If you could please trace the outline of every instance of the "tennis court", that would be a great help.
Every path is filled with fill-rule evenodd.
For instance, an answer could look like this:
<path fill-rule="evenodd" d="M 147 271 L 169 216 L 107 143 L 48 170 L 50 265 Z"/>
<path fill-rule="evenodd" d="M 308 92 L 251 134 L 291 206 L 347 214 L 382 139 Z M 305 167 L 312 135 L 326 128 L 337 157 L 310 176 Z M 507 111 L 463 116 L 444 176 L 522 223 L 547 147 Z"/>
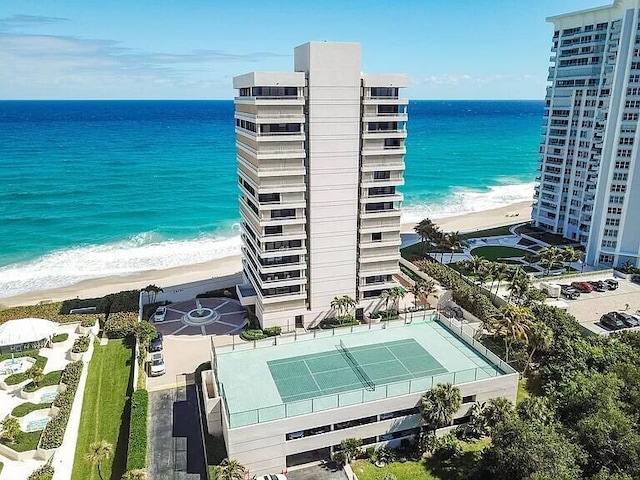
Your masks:
<path fill-rule="evenodd" d="M 335 345 L 334 350 L 270 361 L 267 364 L 282 401 L 285 403 L 364 388 L 374 390 L 376 386 L 444 373 L 448 371 L 414 339 L 403 339 L 379 344 L 350 347 L 348 343 Z"/>

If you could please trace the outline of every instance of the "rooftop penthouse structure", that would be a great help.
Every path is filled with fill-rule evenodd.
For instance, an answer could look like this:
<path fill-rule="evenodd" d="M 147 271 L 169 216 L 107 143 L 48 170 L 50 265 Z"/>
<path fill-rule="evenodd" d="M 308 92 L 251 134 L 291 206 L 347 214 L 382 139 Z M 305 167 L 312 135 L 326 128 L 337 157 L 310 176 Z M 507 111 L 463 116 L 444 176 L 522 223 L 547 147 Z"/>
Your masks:
<path fill-rule="evenodd" d="M 296 47 L 294 53 L 294 72 L 255 72 L 235 77 L 232 84 L 239 91 L 235 101 L 236 138 L 240 200 L 244 284 L 237 287 L 240 303 L 253 309 L 262 327 L 280 326 L 286 331 L 316 324 L 328 315 L 333 298 L 346 295 L 356 300 L 358 318 L 375 307 L 383 290 L 396 286 L 392 276 L 399 272 L 400 222 L 402 195 L 398 190 L 403 180 L 408 101 L 398 94 L 409 82 L 405 75 L 361 74 L 360 44 L 351 43 L 311 42 Z"/>
<path fill-rule="evenodd" d="M 208 430 L 211 434 L 224 436 L 229 457 L 237 460 L 257 475 L 275 473 L 305 463 L 329 458 L 341 441 L 347 438 L 361 438 L 365 446 L 395 445 L 416 435 L 423 424 L 419 408 L 421 394 L 438 384 L 450 382 L 460 389 L 463 402 L 449 429 L 469 420 L 469 409 L 475 403 L 499 396 L 515 401 L 519 374 L 474 339 L 474 330 L 437 314 L 423 311 L 396 321 L 288 335 L 266 340 L 228 345 L 212 346 L 212 370 L 203 373 L 203 389 Z"/>
<path fill-rule="evenodd" d="M 640 162 L 639 158 L 640 131 L 638 124 L 640 109 L 640 0 L 617 0 L 611 5 L 552 17 L 548 19 L 556 27 L 553 35 L 545 110 L 541 156 L 532 215 L 535 224 L 580 243 L 586 248 L 586 264 L 602 266 L 619 266 L 627 262 L 640 266 Z"/>

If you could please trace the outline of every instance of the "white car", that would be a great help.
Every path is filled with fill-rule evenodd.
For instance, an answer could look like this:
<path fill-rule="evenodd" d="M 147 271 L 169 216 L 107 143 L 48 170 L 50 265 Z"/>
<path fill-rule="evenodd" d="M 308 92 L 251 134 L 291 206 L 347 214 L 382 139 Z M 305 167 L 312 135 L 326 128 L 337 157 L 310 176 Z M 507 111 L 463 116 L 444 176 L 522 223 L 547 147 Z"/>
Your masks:
<path fill-rule="evenodd" d="M 165 362 L 163 357 L 162 352 L 155 352 L 150 354 L 149 369 L 149 376 L 158 376 L 163 375 L 166 371 L 165 366 Z"/>
<path fill-rule="evenodd" d="M 159 307 L 158 307 L 154 314 L 153 319 L 155 323 L 164 322 L 167 310 L 166 306 L 161 306 Z"/>
<path fill-rule="evenodd" d="M 258 477 L 255 477 L 256 480 L 287 480 L 287 477 L 283 474 L 271 474 L 262 476 Z"/>

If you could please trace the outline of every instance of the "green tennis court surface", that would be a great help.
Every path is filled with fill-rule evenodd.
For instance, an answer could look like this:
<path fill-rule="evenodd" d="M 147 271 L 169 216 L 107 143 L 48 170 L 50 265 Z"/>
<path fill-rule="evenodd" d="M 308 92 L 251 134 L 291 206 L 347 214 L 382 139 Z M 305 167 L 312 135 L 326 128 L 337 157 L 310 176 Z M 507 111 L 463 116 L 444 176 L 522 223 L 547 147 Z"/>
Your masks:
<path fill-rule="evenodd" d="M 339 347 L 334 350 L 267 362 L 268 367 L 283 402 L 289 402 L 365 388 L 359 367 L 376 386 L 444 373 L 448 371 L 436 360 L 413 338 L 351 348 L 347 342 L 345 346 L 357 366 L 351 365 Z"/>

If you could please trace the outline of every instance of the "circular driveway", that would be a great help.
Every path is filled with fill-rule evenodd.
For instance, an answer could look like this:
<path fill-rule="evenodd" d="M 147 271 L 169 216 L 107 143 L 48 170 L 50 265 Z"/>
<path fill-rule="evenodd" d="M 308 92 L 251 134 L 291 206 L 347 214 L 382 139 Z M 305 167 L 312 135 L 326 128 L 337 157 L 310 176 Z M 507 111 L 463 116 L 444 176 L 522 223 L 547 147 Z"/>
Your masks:
<path fill-rule="evenodd" d="M 244 307 L 236 300 L 225 298 L 201 298 L 183 302 L 167 305 L 165 320 L 161 322 L 152 321 L 153 325 L 164 335 L 215 335 L 238 334 L 247 322 L 245 316 L 246 312 Z"/>

